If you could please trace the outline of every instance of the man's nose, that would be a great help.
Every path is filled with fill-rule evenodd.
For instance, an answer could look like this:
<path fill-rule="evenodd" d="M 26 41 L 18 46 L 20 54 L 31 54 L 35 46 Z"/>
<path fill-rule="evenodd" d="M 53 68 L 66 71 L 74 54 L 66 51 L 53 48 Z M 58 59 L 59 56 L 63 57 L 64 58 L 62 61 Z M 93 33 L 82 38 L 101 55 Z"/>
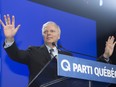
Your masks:
<path fill-rule="evenodd" d="M 48 30 L 47 35 L 51 35 L 51 32 L 49 31 Z"/>

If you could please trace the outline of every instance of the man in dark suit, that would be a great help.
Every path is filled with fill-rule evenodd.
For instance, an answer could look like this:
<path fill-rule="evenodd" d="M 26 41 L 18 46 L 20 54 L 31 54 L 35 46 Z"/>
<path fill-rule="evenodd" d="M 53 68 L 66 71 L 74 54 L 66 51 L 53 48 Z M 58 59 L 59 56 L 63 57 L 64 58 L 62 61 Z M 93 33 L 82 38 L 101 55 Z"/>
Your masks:
<path fill-rule="evenodd" d="M 4 17 L 5 23 L 4 23 L 0 20 L 1 25 L 3 26 L 4 34 L 6 38 L 5 40 L 4 47 L 6 51 L 9 56 L 9 57 L 18 62 L 25 64 L 27 64 L 30 72 L 29 79 L 31 81 L 45 65 L 47 62 L 51 60 L 52 56 L 56 56 L 56 58 L 58 57 L 58 53 L 62 54 L 71 55 L 70 53 L 62 51 L 58 51 L 56 47 L 57 46 L 57 42 L 60 38 L 60 35 L 61 31 L 59 26 L 55 23 L 51 21 L 48 22 L 43 25 L 42 29 L 42 33 L 44 40 L 44 45 L 39 47 L 30 47 L 26 50 L 19 50 L 14 40 L 14 36 L 15 36 L 20 26 L 19 24 L 15 29 L 15 18 L 16 17 L 12 16 L 12 23 L 9 15 L 4 15 Z M 106 45 L 104 53 L 98 60 L 108 62 L 110 61 L 109 57 L 112 55 L 114 47 L 116 43 L 114 40 L 115 39 L 112 35 L 111 37 L 109 37 L 106 43 Z M 51 56 L 50 50 L 53 49 L 52 55 Z M 55 45 L 52 44 L 54 41 Z"/>

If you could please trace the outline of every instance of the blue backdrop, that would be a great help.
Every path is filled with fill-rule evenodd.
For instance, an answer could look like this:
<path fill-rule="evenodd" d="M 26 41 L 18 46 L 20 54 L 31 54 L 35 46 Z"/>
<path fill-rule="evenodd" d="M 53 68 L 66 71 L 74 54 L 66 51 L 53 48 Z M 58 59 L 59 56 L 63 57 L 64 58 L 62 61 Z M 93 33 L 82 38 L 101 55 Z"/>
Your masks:
<path fill-rule="evenodd" d="M 2 37 L 1 33 L 2 35 L 1 30 L 1 24 L 0 26 L 0 87 L 1 87 L 1 55 L 2 51 L 1 53 L 2 49 L 1 51 L 2 45 Z M 0 19 L 1 17 L 1 0 L 0 1 Z"/>
<path fill-rule="evenodd" d="M 16 26 L 19 24 L 21 24 L 21 26 L 18 32 L 15 37 L 15 39 L 19 48 L 22 49 L 27 49 L 29 46 L 34 45 L 38 46 L 43 44 L 43 41 L 42 37 L 41 30 L 43 23 L 44 23 L 48 21 L 53 21 L 57 23 L 60 27 L 62 32 L 61 33 L 61 40 L 58 42 L 60 43 L 66 48 L 69 50 L 87 54 L 91 55 L 96 56 L 96 22 L 93 20 L 79 16 L 71 14 L 52 8 L 39 4 L 31 2 L 27 0 L 19 0 L 21 1 L 15 0 L 1 0 L 1 6 L 2 18 L 3 20 L 3 15 L 6 14 L 15 15 L 16 21 Z M 28 73 L 29 75 L 28 69 L 26 65 L 20 64 L 16 62 L 11 60 L 6 53 L 3 48 L 2 46 L 0 49 L 2 61 L 2 73 L 1 71 L 2 76 L 2 80 L 1 87 L 26 87 L 26 86 L 28 83 Z M 0 39 L 2 42 L 1 46 L 2 45 L 4 41 L 4 38 L 3 31 L 0 31 Z M 86 57 L 81 55 L 73 55 L 84 58 L 88 58 L 90 57 Z M 94 58 L 90 58 L 91 59 L 95 60 Z"/>

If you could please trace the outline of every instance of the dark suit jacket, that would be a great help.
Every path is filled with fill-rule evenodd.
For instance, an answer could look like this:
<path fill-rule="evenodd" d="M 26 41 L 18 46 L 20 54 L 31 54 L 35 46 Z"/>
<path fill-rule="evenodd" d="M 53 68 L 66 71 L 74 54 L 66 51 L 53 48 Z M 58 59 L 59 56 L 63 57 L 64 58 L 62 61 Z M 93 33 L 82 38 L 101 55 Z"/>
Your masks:
<path fill-rule="evenodd" d="M 47 63 L 47 62 L 51 60 L 50 54 L 49 53 L 45 45 L 39 47 L 38 45 L 38 47 L 32 46 L 34 47 L 30 47 L 26 50 L 19 50 L 15 43 L 14 41 L 13 45 L 5 49 L 10 58 L 13 59 L 13 60 L 27 65 L 29 69 L 30 74 L 29 75 L 29 83 L 39 72 Z M 67 52 L 66 52 L 59 50 L 58 52 L 59 54 L 63 54 L 72 56 L 71 53 Z M 98 59 L 98 61 L 106 62 L 103 57 L 104 56 L 100 56 Z"/>
<path fill-rule="evenodd" d="M 32 46 L 34 47 L 30 47 L 26 50 L 19 50 L 14 41 L 13 45 L 5 49 L 10 58 L 16 61 L 27 65 L 29 69 L 30 74 L 29 77 L 29 81 L 31 81 L 38 73 L 44 66 L 47 62 L 51 60 L 50 54 L 49 53 L 45 45 L 38 47 Z M 62 51 L 59 50 L 58 53 L 60 54 L 71 55 L 70 53 Z"/>

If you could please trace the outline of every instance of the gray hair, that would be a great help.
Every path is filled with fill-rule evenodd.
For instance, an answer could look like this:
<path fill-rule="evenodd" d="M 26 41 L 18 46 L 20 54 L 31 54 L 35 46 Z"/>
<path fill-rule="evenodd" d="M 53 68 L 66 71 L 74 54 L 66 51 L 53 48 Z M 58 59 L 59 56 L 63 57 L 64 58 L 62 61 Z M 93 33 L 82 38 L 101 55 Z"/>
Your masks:
<path fill-rule="evenodd" d="M 61 33 L 60 27 L 56 24 L 56 23 L 52 21 L 47 21 L 49 22 L 44 23 L 42 27 L 42 35 L 44 35 L 44 31 L 45 27 L 49 24 L 52 24 L 56 26 L 59 32 L 60 35 Z"/>

